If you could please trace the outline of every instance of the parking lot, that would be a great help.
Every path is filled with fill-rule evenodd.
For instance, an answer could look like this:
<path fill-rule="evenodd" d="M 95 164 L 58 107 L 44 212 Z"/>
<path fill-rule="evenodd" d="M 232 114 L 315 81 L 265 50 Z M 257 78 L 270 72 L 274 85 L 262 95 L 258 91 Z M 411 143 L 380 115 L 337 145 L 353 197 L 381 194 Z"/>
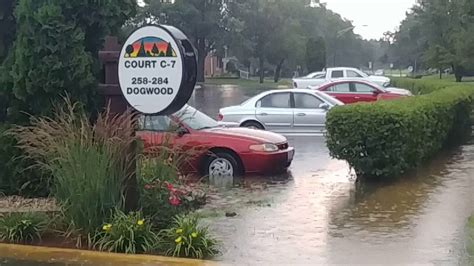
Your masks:
<path fill-rule="evenodd" d="M 469 161 L 474 159 L 474 145 L 468 144 L 445 154 L 409 177 L 381 183 L 357 183 L 346 163 L 331 159 L 326 148 L 324 137 L 306 136 L 302 137 L 289 137 L 290 144 L 296 148 L 294 161 L 287 174 L 279 176 L 263 177 L 247 177 L 238 180 L 228 179 L 210 180 L 219 189 L 211 195 L 210 203 L 200 212 L 216 234 L 221 237 L 224 248 L 223 254 L 218 260 L 241 265 L 245 264 L 306 263 L 319 264 L 356 263 L 364 264 L 385 261 L 396 264 L 456 264 L 467 255 L 462 253 L 464 242 L 463 231 L 467 215 L 473 211 L 472 198 L 474 186 L 470 177 L 474 175 L 474 167 Z M 197 89 L 190 104 L 214 118 L 220 107 L 237 104 L 257 92 L 226 86 Z"/>

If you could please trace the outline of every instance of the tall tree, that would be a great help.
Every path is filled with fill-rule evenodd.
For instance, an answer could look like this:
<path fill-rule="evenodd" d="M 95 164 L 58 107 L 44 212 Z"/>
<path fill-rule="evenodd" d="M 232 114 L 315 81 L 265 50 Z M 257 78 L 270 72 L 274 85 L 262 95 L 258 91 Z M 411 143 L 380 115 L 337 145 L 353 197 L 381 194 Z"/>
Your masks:
<path fill-rule="evenodd" d="M 219 45 L 222 38 L 222 33 L 224 29 L 222 22 L 223 17 L 224 1 L 220 0 L 177 0 L 173 3 L 169 2 L 163 2 L 160 0 L 145 0 L 145 6 L 140 13 L 141 20 L 169 24 L 177 27 L 184 31 L 187 36 L 191 38 L 197 50 L 198 60 L 198 81 L 203 82 L 205 78 L 204 76 L 205 60 L 206 56 Z"/>
<path fill-rule="evenodd" d="M 312 38 L 308 39 L 308 40 L 306 44 L 306 66 L 309 72 L 321 71 L 322 69 L 326 67 L 326 47 L 324 39 L 320 37 L 316 39 Z"/>

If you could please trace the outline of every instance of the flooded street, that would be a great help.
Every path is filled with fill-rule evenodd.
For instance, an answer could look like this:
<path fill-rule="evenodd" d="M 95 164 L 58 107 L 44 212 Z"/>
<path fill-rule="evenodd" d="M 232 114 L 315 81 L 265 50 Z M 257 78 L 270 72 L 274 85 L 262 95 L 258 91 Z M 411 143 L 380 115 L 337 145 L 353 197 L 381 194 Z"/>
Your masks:
<path fill-rule="evenodd" d="M 470 143 L 441 155 L 434 161 L 408 176 L 387 182 L 369 183 L 356 183 L 346 163 L 331 159 L 326 148 L 324 137 L 289 137 L 289 141 L 296 148 L 296 155 L 288 175 L 275 177 L 248 177 L 242 180 L 210 180 L 221 188 L 209 205 L 200 211 L 224 245 L 223 255 L 217 260 L 227 263 L 243 265 L 302 264 L 365 264 L 374 263 L 449 265 L 467 264 L 467 256 L 464 252 L 466 218 L 474 211 L 474 143 Z M 205 88 L 196 91 L 192 105 L 214 117 L 220 107 L 239 103 L 248 96 L 243 90 L 227 88 L 221 90 L 216 88 Z M 236 217 L 224 217 L 226 213 L 235 213 Z M 216 107 L 208 102 L 219 103 Z"/>

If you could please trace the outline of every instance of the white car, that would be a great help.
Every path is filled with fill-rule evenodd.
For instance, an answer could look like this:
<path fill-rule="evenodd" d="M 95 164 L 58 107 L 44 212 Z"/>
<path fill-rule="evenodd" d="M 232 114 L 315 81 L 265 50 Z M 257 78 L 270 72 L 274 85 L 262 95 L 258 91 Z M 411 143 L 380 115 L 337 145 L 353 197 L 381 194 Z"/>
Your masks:
<path fill-rule="evenodd" d="M 301 134 L 321 134 L 325 132 L 326 112 L 334 106 L 343 105 L 342 102 L 320 91 L 314 91 L 306 89 L 292 89 L 267 91 L 251 98 L 240 105 L 223 108 L 219 110 L 218 120 L 221 121 L 221 125 L 232 126 L 237 125 L 243 127 L 262 129 L 272 131 L 286 135 Z"/>
<path fill-rule="evenodd" d="M 375 83 L 383 87 L 388 87 L 391 81 L 388 77 L 380 76 L 370 76 L 356 68 L 340 67 L 338 68 L 329 68 L 324 72 L 314 72 L 307 76 L 301 78 L 297 78 L 293 79 L 293 84 L 294 88 L 306 89 L 310 86 L 317 86 L 322 84 L 328 81 L 333 81 L 339 79 L 345 79 L 350 78 L 357 79 L 361 79 Z"/>

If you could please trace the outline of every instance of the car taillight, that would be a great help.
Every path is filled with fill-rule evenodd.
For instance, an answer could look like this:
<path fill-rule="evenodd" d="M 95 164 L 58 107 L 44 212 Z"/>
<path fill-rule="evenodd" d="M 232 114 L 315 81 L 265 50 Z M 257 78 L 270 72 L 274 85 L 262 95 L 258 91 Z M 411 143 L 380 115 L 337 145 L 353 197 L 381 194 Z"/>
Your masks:
<path fill-rule="evenodd" d="M 223 115 L 219 113 L 217 117 L 217 121 L 222 121 L 224 116 Z"/>
<path fill-rule="evenodd" d="M 296 82 L 293 83 L 294 87 L 294 88 L 298 88 L 298 86 Z"/>

